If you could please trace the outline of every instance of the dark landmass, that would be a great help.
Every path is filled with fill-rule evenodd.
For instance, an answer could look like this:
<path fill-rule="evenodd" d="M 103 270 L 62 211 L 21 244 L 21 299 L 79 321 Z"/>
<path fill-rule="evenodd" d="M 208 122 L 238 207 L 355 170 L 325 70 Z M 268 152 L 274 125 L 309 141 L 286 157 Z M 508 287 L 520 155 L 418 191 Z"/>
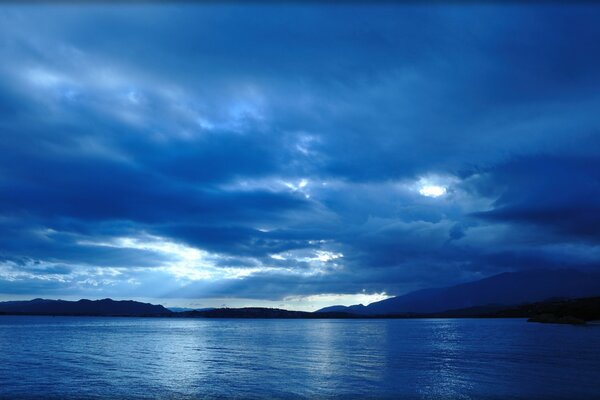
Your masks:
<path fill-rule="evenodd" d="M 167 307 L 167 309 L 173 312 L 177 312 L 175 313 L 182 312 L 192 311 L 196 310 L 192 308 L 180 307 Z"/>
<path fill-rule="evenodd" d="M 126 301 L 116 301 L 111 299 L 95 300 L 88 300 L 84 299 L 77 301 L 36 299 L 29 301 L 16 301 L 0 302 L 0 314 L 25 315 L 56 315 L 67 316 L 71 315 L 84 316 L 162 316 L 171 314 L 172 312 L 161 305 L 156 305 L 128 300 Z"/>
<path fill-rule="evenodd" d="M 342 306 L 325 307 L 317 312 L 345 312 L 366 315 L 383 315 L 413 313 L 426 314 L 447 312 L 445 310 L 458 310 L 471 308 L 489 304 L 498 305 L 504 307 L 543 301 L 550 298 L 576 298 L 596 296 L 600 296 L 600 272 L 586 272 L 569 269 L 561 270 L 534 270 L 504 273 L 476 281 L 448 287 L 424 289 L 370 304 L 368 306 L 356 305 L 348 307 Z"/>
<path fill-rule="evenodd" d="M 559 323 L 578 324 L 582 324 L 589 321 L 600 320 L 600 297 L 588 297 L 590 298 L 548 300 L 548 301 L 522 305 L 518 307 L 502 310 L 496 314 L 501 317 L 527 317 L 532 322 Z"/>
<path fill-rule="evenodd" d="M 128 316 L 151 317 L 196 318 L 308 318 L 312 319 L 335 318 L 359 318 L 360 316 L 347 313 L 316 313 L 296 311 L 291 311 L 280 309 L 251 307 L 247 308 L 222 308 L 218 309 L 210 308 L 174 312 L 162 306 L 132 301 L 117 301 L 109 299 L 97 300 L 83 300 L 75 301 L 36 299 L 28 301 L 16 301 L 0 302 L 0 315 L 41 315 L 64 316 Z"/>
<path fill-rule="evenodd" d="M 528 321 L 533 322 L 573 324 L 584 324 L 589 321 L 600 320 L 600 297 L 587 297 L 589 298 L 567 299 L 550 299 L 545 301 L 525 304 L 510 307 L 497 305 L 482 306 L 455 310 L 449 310 L 444 312 L 428 314 L 422 314 L 418 317 L 443 318 L 528 318 Z"/>
<path fill-rule="evenodd" d="M 518 306 L 489 305 L 450 310 L 434 313 L 399 313 L 370 315 L 341 312 L 307 312 L 258 307 L 209 309 L 178 312 L 173 312 L 161 306 L 131 301 L 115 301 L 108 299 L 94 301 L 82 300 L 75 302 L 59 300 L 47 300 L 37 299 L 30 301 L 4 302 L 0 304 L 0 314 L 9 315 L 45 315 L 68 316 L 127 316 L 177 318 L 250 318 L 273 319 L 383 319 L 430 318 L 527 318 L 532 322 L 572 324 L 583 324 L 589 321 L 600 320 L 600 297 L 573 299 L 554 299 L 541 302 L 523 304 Z"/>
<path fill-rule="evenodd" d="M 281 309 L 253 307 L 245 308 L 225 308 L 202 310 L 189 311 L 175 314 L 171 317 L 194 318 L 262 318 L 269 319 L 278 318 L 301 319 L 356 318 L 361 318 L 361 316 L 348 313 L 331 312 L 317 313 L 312 312 L 292 311 Z"/>
<path fill-rule="evenodd" d="M 135 316 L 183 318 L 299 318 L 314 319 L 337 318 L 528 318 L 533 322 L 580 324 L 593 320 L 600 320 L 600 274 L 568 270 L 544 271 L 537 270 L 517 273 L 505 273 L 478 281 L 445 288 L 422 290 L 368 305 L 342 306 L 327 307 L 315 312 L 291 311 L 280 309 L 253 307 L 185 310 L 174 312 L 162 306 L 132 301 L 115 301 L 110 299 L 69 301 L 36 299 L 29 301 L 16 301 L 0 302 L 0 314 L 35 315 Z"/>
<path fill-rule="evenodd" d="M 323 308 L 315 311 L 317 313 L 340 312 L 357 314 L 366 315 L 370 314 L 366 310 L 367 307 L 362 304 L 347 306 L 340 305 L 336 305 Z"/>
<path fill-rule="evenodd" d="M 212 307 L 206 308 L 196 308 L 176 307 L 168 307 L 169 310 L 173 312 L 180 312 L 199 311 L 204 311 L 216 309 Z"/>
<path fill-rule="evenodd" d="M 533 322 L 545 322 L 573 324 L 582 324 L 587 321 L 600 320 L 600 297 L 563 300 L 556 299 L 514 306 L 490 305 L 451 310 L 435 313 L 403 313 L 370 315 L 341 312 L 306 312 L 267 308 L 224 308 L 201 311 L 191 311 L 171 314 L 170 317 L 189 318 L 271 318 L 336 319 L 420 318 L 528 318 Z"/>

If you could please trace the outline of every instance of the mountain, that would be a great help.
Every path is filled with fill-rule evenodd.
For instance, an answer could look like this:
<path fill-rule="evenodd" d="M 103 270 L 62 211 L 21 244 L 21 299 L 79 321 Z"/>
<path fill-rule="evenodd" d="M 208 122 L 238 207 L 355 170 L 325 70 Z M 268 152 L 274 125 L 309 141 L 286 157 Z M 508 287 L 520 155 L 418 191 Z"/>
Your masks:
<path fill-rule="evenodd" d="M 553 298 L 570 298 L 600 296 L 600 272 L 586 272 L 575 270 L 530 270 L 528 271 L 503 273 L 480 280 L 448 287 L 424 289 L 370 304 L 366 306 L 359 305 L 347 307 L 341 306 L 327 307 L 316 312 L 326 311 L 347 312 L 366 315 L 404 314 L 405 313 L 435 313 L 457 309 L 464 309 L 483 306 L 509 306 L 537 302 Z"/>
<path fill-rule="evenodd" d="M 84 299 L 77 301 L 35 299 L 28 301 L 14 301 L 0 302 L 0 313 L 9 314 L 52 315 L 91 315 L 98 316 L 102 315 L 111 316 L 159 315 L 164 314 L 171 314 L 169 310 L 160 305 L 156 305 L 132 301 L 116 301 L 111 299 L 95 300 L 88 300 Z"/>
<path fill-rule="evenodd" d="M 340 305 L 336 305 L 323 308 L 316 311 L 314 311 L 318 313 L 329 312 L 343 312 L 347 313 L 364 314 L 366 308 L 367 307 L 362 304 L 357 304 L 359 305 L 346 306 Z"/>

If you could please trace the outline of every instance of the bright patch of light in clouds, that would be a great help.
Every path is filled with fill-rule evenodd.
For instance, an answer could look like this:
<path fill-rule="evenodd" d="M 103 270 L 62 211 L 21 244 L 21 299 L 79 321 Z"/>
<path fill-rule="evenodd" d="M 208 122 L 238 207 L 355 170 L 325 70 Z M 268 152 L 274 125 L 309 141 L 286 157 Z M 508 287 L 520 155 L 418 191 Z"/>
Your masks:
<path fill-rule="evenodd" d="M 420 178 L 408 187 L 417 192 L 422 196 L 426 197 L 437 198 L 448 194 L 449 188 L 459 180 L 455 177 L 451 176 L 429 175 Z"/>
<path fill-rule="evenodd" d="M 308 263 L 311 268 L 307 270 L 294 268 L 286 266 L 275 266 L 267 264 L 262 265 L 256 261 L 256 265 L 240 267 L 235 265 L 228 265 L 228 257 L 217 253 L 212 253 L 207 251 L 171 241 L 162 237 L 151 235 L 144 235 L 139 237 L 119 237 L 106 241 L 79 241 L 78 244 L 89 246 L 99 246 L 150 251 L 163 256 L 153 268 L 167 272 L 179 280 L 188 281 L 229 279 L 239 279 L 262 273 L 275 273 L 300 276 L 311 276 L 327 273 L 332 269 L 336 269 L 340 266 L 333 261 L 343 257 L 343 254 L 324 250 L 301 250 L 269 255 L 273 261 L 284 261 L 289 260 Z"/>
<path fill-rule="evenodd" d="M 321 308 L 334 305 L 341 305 L 348 306 L 358 304 L 366 305 L 392 297 L 385 292 L 377 293 L 365 293 L 347 294 L 320 294 L 305 296 L 291 296 L 283 298 L 284 305 L 290 309 L 310 311 L 314 311 Z"/>
<path fill-rule="evenodd" d="M 315 256 L 314 258 L 308 258 L 309 261 L 317 260 L 321 262 L 327 262 L 329 261 L 344 257 L 342 253 L 337 253 L 326 251 L 318 250 L 320 251 L 316 251 Z"/>
<path fill-rule="evenodd" d="M 419 189 L 419 193 L 424 196 L 429 197 L 439 197 L 445 194 L 446 194 L 446 188 L 442 186 L 432 185 L 425 185 Z"/>
<path fill-rule="evenodd" d="M 271 258 L 277 260 L 286 260 L 291 259 L 293 260 L 311 263 L 315 262 L 324 263 L 344 257 L 343 253 L 334 252 L 323 250 L 317 250 L 308 255 L 303 255 L 304 251 L 291 251 L 283 253 L 275 254 L 270 255 Z"/>
<path fill-rule="evenodd" d="M 205 251 L 181 244 L 173 242 L 157 236 L 151 236 L 149 235 L 142 238 L 122 237 L 116 238 L 111 241 L 103 242 L 82 241 L 78 244 L 143 250 L 156 252 L 167 256 L 172 260 L 157 266 L 162 268 L 178 278 L 192 280 L 199 280 L 210 279 L 215 275 L 213 269 L 215 268 L 213 264 L 215 257 Z"/>

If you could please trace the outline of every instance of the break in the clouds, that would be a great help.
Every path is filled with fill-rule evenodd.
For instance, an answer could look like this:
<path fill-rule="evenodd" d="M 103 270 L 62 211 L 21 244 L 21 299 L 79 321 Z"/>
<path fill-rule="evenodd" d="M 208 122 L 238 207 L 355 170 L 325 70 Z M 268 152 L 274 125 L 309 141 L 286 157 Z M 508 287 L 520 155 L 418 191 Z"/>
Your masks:
<path fill-rule="evenodd" d="M 2 297 L 84 297 L 151 298 L 195 305 L 278 305 L 309 309 L 323 304 L 368 302 L 422 287 L 446 285 L 510 270 L 566 267 L 595 268 L 600 264 L 600 33 L 600 8 L 594 5 L 422 5 L 237 5 L 229 3 L 161 5 L 2 5 L 0 11 L 0 290 Z"/>

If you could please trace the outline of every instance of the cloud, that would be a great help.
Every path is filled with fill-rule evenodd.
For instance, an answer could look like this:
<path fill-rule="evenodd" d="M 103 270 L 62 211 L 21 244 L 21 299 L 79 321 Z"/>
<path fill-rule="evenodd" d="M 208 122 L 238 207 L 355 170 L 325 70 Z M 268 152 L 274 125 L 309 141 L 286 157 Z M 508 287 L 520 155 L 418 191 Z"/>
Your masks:
<path fill-rule="evenodd" d="M 214 299 L 231 298 L 260 301 L 322 302 L 324 298 L 373 299 L 424 287 L 448 285 L 508 270 L 547 267 L 595 268 L 598 264 L 599 166 L 598 105 L 600 37 L 597 8 L 587 5 L 537 7 L 532 4 L 501 6 L 334 5 L 208 5 L 78 6 L 68 4 L 54 8 L 0 6 L 0 267 L 0 292 L 8 295 Z"/>
<path fill-rule="evenodd" d="M 598 239 L 597 229 L 599 204 L 596 200 L 600 194 L 600 175 L 598 171 L 600 166 L 596 158 L 584 157 L 535 156 L 515 160 L 498 167 L 485 178 L 494 180 L 496 186 L 504 186 L 505 190 L 495 202 L 492 210 L 475 213 L 477 217 L 492 221 L 511 221 L 517 223 L 535 225 L 555 233 L 579 240 L 590 240 L 594 242 Z"/>

